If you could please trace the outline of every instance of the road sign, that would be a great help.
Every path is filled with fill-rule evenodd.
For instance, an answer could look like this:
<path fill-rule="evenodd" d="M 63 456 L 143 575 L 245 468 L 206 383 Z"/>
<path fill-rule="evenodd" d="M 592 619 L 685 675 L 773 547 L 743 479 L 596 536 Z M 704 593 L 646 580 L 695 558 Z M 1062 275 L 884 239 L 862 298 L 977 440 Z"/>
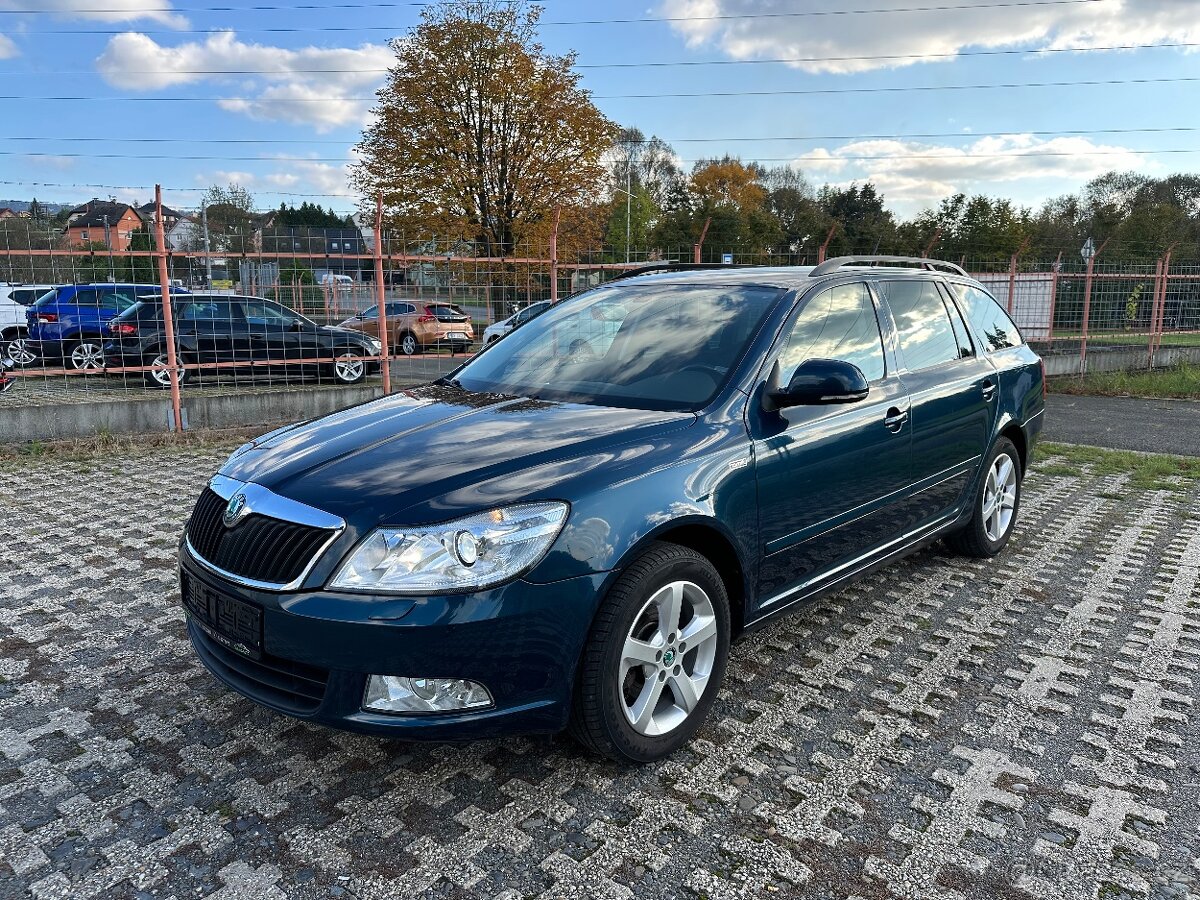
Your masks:
<path fill-rule="evenodd" d="M 733 265 L 733 253 L 723 253 L 722 256 L 722 264 L 727 265 Z"/>
<path fill-rule="evenodd" d="M 1082 259 L 1086 262 L 1092 259 L 1095 255 L 1095 244 L 1093 239 L 1089 236 L 1080 251 Z"/>

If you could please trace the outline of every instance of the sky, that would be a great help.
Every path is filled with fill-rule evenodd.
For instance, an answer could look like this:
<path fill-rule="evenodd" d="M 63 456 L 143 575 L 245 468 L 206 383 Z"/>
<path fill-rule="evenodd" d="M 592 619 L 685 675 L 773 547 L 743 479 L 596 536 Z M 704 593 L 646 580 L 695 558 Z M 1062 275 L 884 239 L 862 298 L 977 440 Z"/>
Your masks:
<path fill-rule="evenodd" d="M 584 84 L 606 116 L 671 142 L 688 169 L 695 159 L 728 154 L 798 168 L 814 185 L 874 182 L 898 214 L 912 215 L 957 191 L 1007 196 L 1027 206 L 1077 189 L 1096 175 L 1116 168 L 1156 175 L 1200 170 L 1200 0 L 577 0 L 545 0 L 540 36 L 551 53 L 576 52 Z M 209 184 L 236 182 L 250 189 L 260 209 L 308 200 L 348 212 L 354 207 L 345 170 L 393 54 L 387 43 L 419 21 L 420 3 L 359 0 L 225 0 L 217 4 L 177 0 L 0 0 L 0 196 L 75 203 L 93 196 L 149 201 L 158 182 L 169 205 L 191 209 Z"/>

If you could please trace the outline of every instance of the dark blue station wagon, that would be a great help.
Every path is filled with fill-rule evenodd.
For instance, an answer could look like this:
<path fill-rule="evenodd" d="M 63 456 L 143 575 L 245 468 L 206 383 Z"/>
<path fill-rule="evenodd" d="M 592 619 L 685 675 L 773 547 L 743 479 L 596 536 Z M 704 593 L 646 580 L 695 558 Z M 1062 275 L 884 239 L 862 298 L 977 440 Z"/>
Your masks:
<path fill-rule="evenodd" d="M 617 759 L 646 763 L 684 744 L 702 723 L 720 688 L 732 639 L 936 538 L 972 557 L 995 556 L 1010 538 L 1044 405 L 1044 369 L 999 303 L 955 265 L 925 260 L 868 256 L 830 260 L 814 268 L 684 268 L 620 279 L 559 303 L 438 382 L 267 434 L 237 450 L 205 489 L 188 523 L 179 558 L 190 639 L 203 662 L 225 684 L 270 708 L 311 721 L 380 735 L 439 740 L 570 729 L 586 746 Z"/>

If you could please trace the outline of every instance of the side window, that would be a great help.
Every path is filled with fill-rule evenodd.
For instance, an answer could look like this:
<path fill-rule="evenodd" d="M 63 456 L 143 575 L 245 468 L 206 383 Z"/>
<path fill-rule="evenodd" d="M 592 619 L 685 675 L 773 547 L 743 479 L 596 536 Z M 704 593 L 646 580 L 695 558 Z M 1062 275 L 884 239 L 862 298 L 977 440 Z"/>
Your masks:
<path fill-rule="evenodd" d="M 953 330 L 959 349 L 959 358 L 969 358 L 974 356 L 974 346 L 961 313 L 945 285 L 941 287 L 944 302 L 949 313 Z"/>
<path fill-rule="evenodd" d="M 103 303 L 103 309 L 122 311 L 133 305 L 136 301 L 136 295 L 133 289 L 116 289 L 113 293 L 105 296 Z"/>
<path fill-rule="evenodd" d="M 378 307 L 375 304 L 362 311 L 362 318 L 367 319 L 374 319 L 378 318 Z"/>
<path fill-rule="evenodd" d="M 82 288 L 77 290 L 68 302 L 74 305 L 84 307 L 100 307 L 101 301 L 98 290 L 94 288 Z"/>
<path fill-rule="evenodd" d="M 249 324 L 270 326 L 277 328 L 290 328 L 298 319 L 294 315 L 282 307 L 266 301 L 254 299 L 244 299 L 241 304 Z"/>
<path fill-rule="evenodd" d="M 807 301 L 793 324 L 791 333 L 780 357 L 780 383 L 786 385 L 798 367 L 807 359 L 833 359 L 852 363 L 860 369 L 868 381 L 880 380 L 885 374 L 885 362 L 881 335 L 873 304 L 864 284 L 839 285 L 821 293 Z"/>
<path fill-rule="evenodd" d="M 891 310 L 896 324 L 900 347 L 906 367 L 915 372 L 958 359 L 960 347 L 944 303 L 934 282 L 927 280 L 906 280 L 902 281 L 880 281 L 879 285 Z"/>
<path fill-rule="evenodd" d="M 991 352 L 1017 346 L 1024 342 L 1016 326 L 996 299 L 980 289 L 968 285 L 956 284 L 954 286 L 966 309 L 968 318 L 978 334 L 983 337 L 986 349 Z"/>
<path fill-rule="evenodd" d="M 388 316 L 400 316 L 407 315 L 414 311 L 411 304 L 401 303 L 388 303 L 386 308 Z"/>
<path fill-rule="evenodd" d="M 185 304 L 181 311 L 180 317 L 182 320 L 211 322 L 218 321 L 227 321 L 231 319 L 229 304 L 205 299 L 197 299 Z"/>

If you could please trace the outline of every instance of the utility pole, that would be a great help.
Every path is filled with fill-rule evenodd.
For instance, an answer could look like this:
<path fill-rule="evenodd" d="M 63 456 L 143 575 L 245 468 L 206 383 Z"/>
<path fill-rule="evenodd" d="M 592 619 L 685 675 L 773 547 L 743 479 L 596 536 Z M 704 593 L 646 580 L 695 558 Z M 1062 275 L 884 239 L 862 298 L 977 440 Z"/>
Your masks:
<path fill-rule="evenodd" d="M 206 203 L 202 202 L 202 223 L 204 247 L 206 274 L 206 287 L 211 289 L 212 283 L 212 267 L 210 251 L 210 241 L 207 214 L 207 207 Z"/>
<path fill-rule="evenodd" d="M 630 262 L 631 219 L 631 156 L 627 152 L 626 169 L 626 180 L 627 184 L 626 189 L 627 205 L 626 228 L 626 264 Z"/>

